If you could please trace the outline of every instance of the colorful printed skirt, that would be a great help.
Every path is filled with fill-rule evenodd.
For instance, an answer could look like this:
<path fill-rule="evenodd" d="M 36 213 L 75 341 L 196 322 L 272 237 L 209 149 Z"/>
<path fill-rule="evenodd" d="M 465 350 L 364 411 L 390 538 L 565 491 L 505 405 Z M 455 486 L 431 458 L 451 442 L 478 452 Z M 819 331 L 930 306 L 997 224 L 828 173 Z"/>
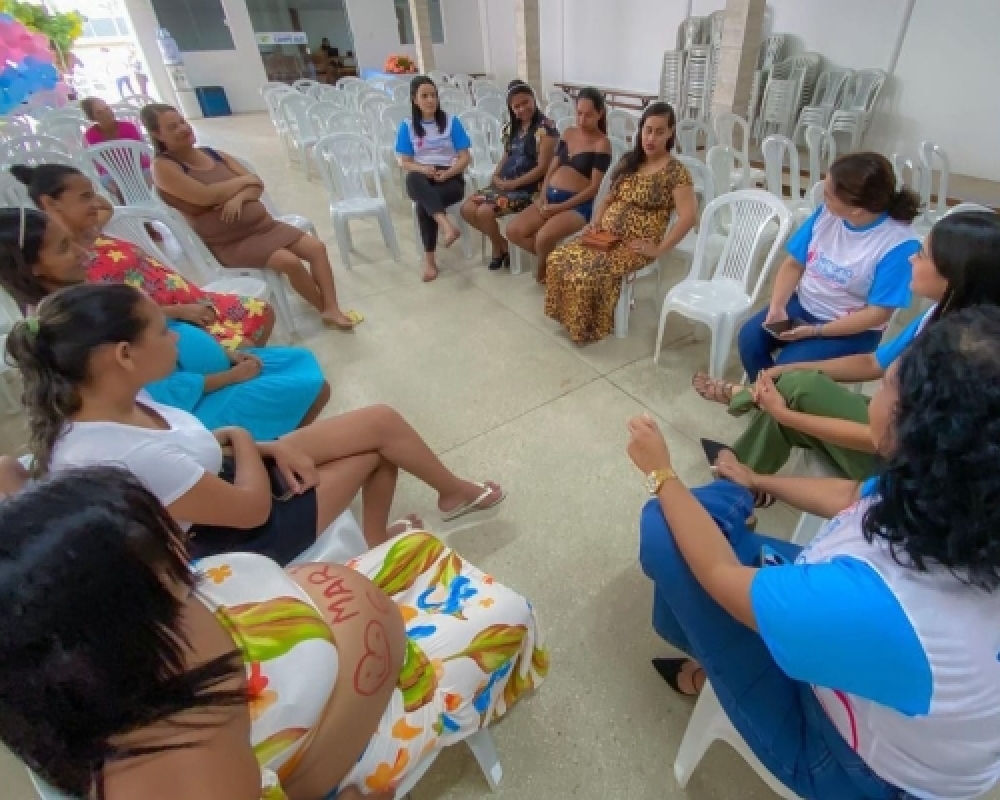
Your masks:
<path fill-rule="evenodd" d="M 463 740 L 502 716 L 517 700 L 540 684 L 548 672 L 548 655 L 543 646 L 533 608 L 527 600 L 468 563 L 428 532 L 415 531 L 399 536 L 347 563 L 385 591 L 402 610 L 409 645 L 397 688 L 368 747 L 340 787 L 355 785 L 366 793 L 392 790 L 431 752 Z"/>
<path fill-rule="evenodd" d="M 512 214 L 517 214 L 529 207 L 534 201 L 536 193 L 521 190 L 501 191 L 492 185 L 484 189 L 476 192 L 472 197 L 477 202 L 494 206 L 497 219 Z"/>

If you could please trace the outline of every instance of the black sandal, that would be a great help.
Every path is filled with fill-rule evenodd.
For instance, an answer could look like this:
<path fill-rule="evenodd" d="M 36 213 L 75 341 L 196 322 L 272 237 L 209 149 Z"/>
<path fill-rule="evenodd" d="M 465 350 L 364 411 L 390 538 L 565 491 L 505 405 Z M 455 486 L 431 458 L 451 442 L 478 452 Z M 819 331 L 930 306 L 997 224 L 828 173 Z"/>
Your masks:
<path fill-rule="evenodd" d="M 507 252 L 492 258 L 488 265 L 488 269 L 494 271 L 510 266 L 510 254 Z"/>
<path fill-rule="evenodd" d="M 754 509 L 766 509 L 772 507 L 776 502 L 776 497 L 768 492 L 760 491 L 752 491 L 754 502 Z"/>
<path fill-rule="evenodd" d="M 680 674 L 685 664 L 693 661 L 693 659 L 685 658 L 658 658 L 652 660 L 652 665 L 668 685 L 677 693 L 684 697 L 695 698 L 701 693 L 701 687 L 693 694 L 684 691 L 680 688 L 679 679 Z M 697 685 L 697 677 L 700 672 L 705 680 L 704 668 L 697 666 L 692 676 L 692 684 Z M 704 687 L 704 679 L 701 686 Z"/>

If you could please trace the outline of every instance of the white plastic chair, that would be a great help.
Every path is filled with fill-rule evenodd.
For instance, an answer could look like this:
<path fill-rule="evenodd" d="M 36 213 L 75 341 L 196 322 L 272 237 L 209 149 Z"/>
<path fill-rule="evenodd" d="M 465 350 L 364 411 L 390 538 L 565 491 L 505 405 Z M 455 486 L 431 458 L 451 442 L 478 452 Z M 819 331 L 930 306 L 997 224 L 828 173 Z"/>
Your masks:
<path fill-rule="evenodd" d="M 479 78 L 472 81 L 472 92 L 474 97 L 478 98 L 481 93 L 485 90 L 491 90 L 502 95 L 503 93 L 493 79 L 485 78 Z"/>
<path fill-rule="evenodd" d="M 732 340 L 740 324 L 749 317 L 770 271 L 780 256 L 792 224 L 791 214 L 780 199 L 763 190 L 746 189 L 716 197 L 707 207 L 702 218 L 692 266 L 688 276 L 668 292 L 662 308 L 653 363 L 658 363 L 668 315 L 674 312 L 709 325 L 712 333 L 709 375 L 721 379 L 728 357 Z M 730 218 L 729 228 L 719 259 L 713 268 L 709 263 L 709 240 L 715 228 L 715 218 L 725 212 Z M 755 271 L 760 273 L 751 291 L 749 287 Z M 760 255 L 767 250 L 761 263 Z"/>
<path fill-rule="evenodd" d="M 315 85 L 308 87 L 303 93 L 312 100 L 317 102 L 322 100 L 324 94 L 327 87 L 324 83 L 319 83 Z"/>
<path fill-rule="evenodd" d="M 368 123 L 369 131 L 372 135 L 376 135 L 381 123 L 382 110 L 391 104 L 390 97 L 380 92 L 377 96 L 373 94 L 365 97 L 360 101 L 359 110 Z"/>
<path fill-rule="evenodd" d="M 149 165 L 155 157 L 153 149 L 146 144 L 129 140 L 114 140 L 89 147 L 84 154 L 96 165 L 100 165 L 115 183 L 125 206 L 159 206 L 158 200 L 154 196 L 143 169 L 143 157 Z"/>
<path fill-rule="evenodd" d="M 786 787 L 766 769 L 733 726 L 721 705 L 710 683 L 706 681 L 693 711 L 674 762 L 674 773 L 679 787 L 683 790 L 687 785 L 691 776 L 712 743 L 721 740 L 730 744 L 767 785 L 774 792 L 784 800 L 802 800 L 796 794 Z"/>
<path fill-rule="evenodd" d="M 278 81 L 268 81 L 261 85 L 259 91 L 262 97 L 266 97 L 267 93 L 271 90 L 277 88 L 291 88 L 286 83 Z"/>
<path fill-rule="evenodd" d="M 976 212 L 997 213 L 994 209 L 984 205 L 970 202 L 963 202 L 949 208 L 943 216 L 946 216 L 950 214 L 968 212 Z"/>
<path fill-rule="evenodd" d="M 547 104 L 543 113 L 551 119 L 556 120 L 566 117 L 575 117 L 576 112 L 574 104 L 569 98 L 559 98 Z"/>
<path fill-rule="evenodd" d="M 721 145 L 732 149 L 740 154 L 742 163 L 733 171 L 730 181 L 730 189 L 749 188 L 755 186 L 764 180 L 764 171 L 750 167 L 749 147 L 750 143 L 750 127 L 746 120 L 734 113 L 722 113 L 715 118 L 714 125 L 717 142 Z"/>
<path fill-rule="evenodd" d="M 450 77 L 450 84 L 456 88 L 462 90 L 466 96 L 471 96 L 471 90 L 472 78 L 470 75 L 462 73 L 453 73 Z"/>
<path fill-rule="evenodd" d="M 931 225 L 947 213 L 948 208 L 947 199 L 948 186 L 950 174 L 950 162 L 946 152 L 939 146 L 930 141 L 923 141 L 920 146 L 919 158 L 921 165 L 921 184 L 920 193 L 924 219 Z M 935 173 L 938 174 L 936 192 L 933 185 Z M 936 200 L 932 208 L 932 194 L 936 194 Z"/>
<path fill-rule="evenodd" d="M 899 153 L 893 153 L 890 157 L 896 180 L 896 188 L 901 189 L 907 187 L 919 193 L 922 188 L 923 181 L 921 167 L 919 164 L 915 164 L 912 159 L 906 157 Z"/>
<path fill-rule="evenodd" d="M 399 260 L 400 254 L 388 204 L 384 197 L 378 168 L 379 156 L 376 145 L 365 136 L 357 133 L 336 133 L 321 138 L 316 144 L 315 153 L 318 169 L 329 194 L 331 219 L 336 233 L 340 256 L 346 268 L 351 269 L 350 254 L 352 243 L 349 226 L 350 220 L 374 216 L 378 221 L 383 237 L 395 260 Z M 365 177 L 367 173 L 374 176 L 374 193 L 369 187 Z"/>
<path fill-rule="evenodd" d="M 360 111 L 342 110 L 338 110 L 327 119 L 327 133 L 354 133 L 365 136 L 370 136 L 370 131 L 369 123 L 365 118 Z"/>
<path fill-rule="evenodd" d="M 804 210 L 806 206 L 802 193 L 798 150 L 788 137 L 775 134 L 767 137 L 762 144 L 762 152 L 765 163 L 765 184 L 768 191 L 782 199 L 794 214 Z M 784 198 L 784 167 L 786 159 L 788 163 L 788 180 L 789 198 Z"/>
<path fill-rule="evenodd" d="M 705 121 L 687 118 L 679 120 L 676 127 L 676 137 L 679 154 L 696 158 L 700 142 L 704 140 L 704 150 L 709 150 L 717 144 L 715 132 Z"/>
<path fill-rule="evenodd" d="M 476 109 L 489 114 L 497 119 L 502 125 L 507 123 L 509 114 L 505 99 L 493 96 L 479 97 L 475 107 Z"/>
<path fill-rule="evenodd" d="M 471 160 L 468 172 L 476 189 L 486 188 L 490 182 L 502 155 L 501 127 L 499 121 L 491 115 L 478 109 L 470 109 L 461 113 L 458 118 L 469 135 L 472 145 L 470 149 Z"/>
<path fill-rule="evenodd" d="M 308 115 L 308 111 L 312 103 L 306 96 L 298 92 L 283 94 L 279 100 L 279 109 L 287 127 L 289 144 L 299 154 L 307 180 L 311 179 L 311 166 L 313 162 L 310 157 L 310 153 L 318 137 L 316 132 L 313 128 Z"/>
<path fill-rule="evenodd" d="M 887 76 L 884 71 L 877 69 L 865 69 L 857 72 L 852 76 L 844 93 L 844 99 L 840 108 L 834 111 L 827 129 L 831 134 L 844 133 L 850 135 L 848 153 L 859 150 L 865 133 L 869 127 L 878 97 Z"/>
<path fill-rule="evenodd" d="M 638 133 L 640 117 L 634 113 L 618 108 L 609 108 L 607 114 L 607 120 L 608 134 L 619 138 L 631 144 Z"/>
<path fill-rule="evenodd" d="M 109 106 L 119 122 L 128 122 L 134 125 L 141 135 L 146 144 L 153 145 L 150 137 L 142 121 L 139 109 L 130 104 L 122 102 Z"/>
<path fill-rule="evenodd" d="M 575 125 L 576 120 L 575 116 L 564 116 L 555 120 L 556 127 L 560 135 L 564 134 L 567 130 Z"/>
<path fill-rule="evenodd" d="M 430 70 L 426 75 L 439 87 L 450 85 L 450 78 L 449 74 L 441 70 Z"/>
<path fill-rule="evenodd" d="M 456 116 L 460 114 L 471 107 L 468 94 L 454 88 L 444 88 L 439 90 L 439 102 L 442 109 L 449 114 Z"/>
<path fill-rule="evenodd" d="M 391 90 L 391 102 L 394 104 L 405 104 L 408 106 L 410 102 L 410 87 L 407 85 L 394 85 Z"/>
<path fill-rule="evenodd" d="M 60 140 L 72 151 L 82 150 L 85 146 L 84 135 L 92 124 L 81 116 L 60 116 L 44 119 L 39 124 L 37 132 Z"/>
<path fill-rule="evenodd" d="M 264 188 L 260 197 L 260 201 L 274 218 L 318 239 L 318 232 L 313 222 L 307 217 L 297 214 L 286 214 L 281 212 L 273 201 L 266 188 Z M 259 176 L 259 171 L 246 159 L 236 156 L 230 156 L 248 172 Z"/>
<path fill-rule="evenodd" d="M 554 101 L 564 99 L 572 103 L 572 97 L 562 89 L 553 87 L 545 93 L 545 99 L 548 104 Z"/>
<path fill-rule="evenodd" d="M 289 138 L 289 131 L 287 121 L 280 107 L 280 102 L 283 97 L 290 94 L 294 94 L 294 90 L 286 85 L 282 84 L 265 91 L 264 97 L 270 118 L 286 156 L 286 160 L 291 161 L 292 157 Z"/>
<path fill-rule="evenodd" d="M 818 80 L 809 105 L 802 108 L 799 115 L 792 138 L 796 144 L 801 141 L 800 137 L 810 125 L 815 125 L 825 129 L 829 123 L 832 115 L 841 101 L 848 83 L 853 74 L 853 70 L 844 68 L 832 68 L 823 71 Z"/>
<path fill-rule="evenodd" d="M 4 141 L 13 138 L 32 135 L 34 131 L 31 126 L 27 121 L 7 117 L 5 118 L 0 118 L 0 141 Z"/>
<path fill-rule="evenodd" d="M 329 134 L 328 125 L 328 119 L 337 113 L 340 113 L 343 109 L 334 103 L 326 101 L 318 101 L 310 105 L 306 112 L 312 128 L 318 136 Z"/>
<path fill-rule="evenodd" d="M 350 98 L 346 92 L 341 88 L 337 86 L 324 85 L 320 87 L 319 96 L 320 101 L 333 103 L 339 107 L 345 109 L 350 108 Z"/>
<path fill-rule="evenodd" d="M 805 140 L 808 152 L 809 183 L 814 185 L 822 180 L 837 157 L 837 146 L 835 138 L 827 131 L 817 126 L 808 126 L 805 131 Z"/>
<path fill-rule="evenodd" d="M 821 206 L 825 204 L 825 181 L 823 180 L 814 183 L 808 194 L 810 209 L 814 211 Z"/>
<path fill-rule="evenodd" d="M 153 98 L 143 95 L 132 95 L 123 98 L 118 105 L 128 105 L 140 111 L 147 105 L 154 104 L 158 102 Z"/>
<path fill-rule="evenodd" d="M 292 88 L 304 95 L 308 90 L 314 86 L 323 85 L 313 79 L 299 79 L 292 83 Z"/>
<path fill-rule="evenodd" d="M 608 136 L 611 147 L 611 166 L 607 172 L 609 176 L 621 159 L 630 148 L 628 142 L 624 139 L 614 134 L 609 134 Z"/>
<path fill-rule="evenodd" d="M 755 118 L 753 132 L 758 140 L 772 134 L 788 135 L 791 129 L 799 92 L 799 81 L 791 78 L 784 79 L 772 78 L 767 83 L 762 100 L 760 112 Z"/>
<path fill-rule="evenodd" d="M 29 196 L 27 187 L 5 170 L 0 172 L 0 206 L 18 208 L 22 206 L 33 209 L 34 205 Z"/>

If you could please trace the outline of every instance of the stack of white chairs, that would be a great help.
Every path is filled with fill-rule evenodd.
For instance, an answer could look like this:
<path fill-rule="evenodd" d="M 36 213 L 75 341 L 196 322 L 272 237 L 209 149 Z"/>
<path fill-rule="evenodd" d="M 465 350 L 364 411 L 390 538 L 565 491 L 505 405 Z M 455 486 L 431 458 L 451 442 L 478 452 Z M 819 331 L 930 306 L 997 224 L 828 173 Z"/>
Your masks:
<path fill-rule="evenodd" d="M 410 87 L 407 85 L 401 85 L 397 84 L 392 87 L 391 92 L 391 101 L 393 104 L 410 103 Z"/>
<path fill-rule="evenodd" d="M 488 187 L 503 153 L 500 123 L 495 117 L 479 109 L 470 109 L 461 113 L 458 118 L 469 135 L 472 145 L 470 149 L 471 161 L 468 171 L 475 189 L 479 190 Z"/>
<path fill-rule="evenodd" d="M 687 118 L 678 120 L 676 128 L 676 134 L 677 146 L 680 153 L 689 157 L 696 158 L 699 150 L 703 142 L 703 148 L 706 152 L 717 144 L 715 131 L 707 122 L 700 120 Z"/>
<path fill-rule="evenodd" d="M 449 74 L 440 70 L 430 70 L 427 75 L 439 88 L 450 85 L 451 82 Z"/>
<path fill-rule="evenodd" d="M 478 98 L 483 90 L 492 90 L 496 92 L 500 92 L 500 89 L 494 80 L 487 78 L 477 78 L 472 81 L 472 93 L 475 98 Z"/>
<path fill-rule="evenodd" d="M 799 153 L 791 139 L 780 135 L 773 135 L 766 138 L 761 146 L 765 164 L 765 184 L 768 191 L 783 199 L 791 212 L 800 218 L 809 214 L 809 202 L 802 194 Z M 785 198 L 784 191 L 785 187 L 784 172 L 786 159 L 788 164 L 788 183 L 789 197 Z"/>
<path fill-rule="evenodd" d="M 298 92 L 281 95 L 279 102 L 279 109 L 287 127 L 287 140 L 291 149 L 297 153 L 305 173 L 307 180 L 311 178 L 311 166 L 313 162 L 310 156 L 311 151 L 318 137 L 316 132 L 313 128 L 308 115 L 308 110 L 311 103 L 306 96 Z"/>
<path fill-rule="evenodd" d="M 322 136 L 330 132 L 328 129 L 328 122 L 331 117 L 344 111 L 342 107 L 330 102 L 324 100 L 311 104 L 308 108 L 306 112 L 311 125 L 317 136 Z"/>
<path fill-rule="evenodd" d="M 607 123 L 609 135 L 616 136 L 631 144 L 638 132 L 640 117 L 633 113 L 619 108 L 609 108 L 607 114 Z"/>
<path fill-rule="evenodd" d="M 819 78 L 810 104 L 802 108 L 799 114 L 792 138 L 797 144 L 801 141 L 806 128 L 810 125 L 816 125 L 826 129 L 834 112 L 840 103 L 848 83 L 853 74 L 853 70 L 844 68 L 831 68 L 823 71 Z"/>
<path fill-rule="evenodd" d="M 792 225 L 792 216 L 781 199 L 763 190 L 746 189 L 716 197 L 707 207 L 702 218 L 692 266 L 688 276 L 668 292 L 662 308 L 653 363 L 658 362 L 668 316 L 674 312 L 709 325 L 712 332 L 712 339 L 709 371 L 712 377 L 721 378 L 727 363 L 732 341 L 741 324 L 752 314 L 759 295 L 774 265 L 779 259 Z M 724 211 L 730 217 L 729 228 L 721 254 L 713 268 L 709 254 L 709 239 L 717 229 L 715 220 Z M 754 272 L 759 274 L 750 290 Z"/>
<path fill-rule="evenodd" d="M 947 196 L 950 173 L 950 162 L 946 152 L 939 146 L 930 141 L 923 141 L 920 146 L 919 156 L 921 165 L 921 175 L 922 179 L 920 191 L 924 220 L 927 226 L 931 226 L 948 212 Z M 937 184 L 935 188 L 935 175 L 937 175 Z"/>
<path fill-rule="evenodd" d="M 667 102 L 676 109 L 680 107 L 682 96 L 685 56 L 685 52 L 681 50 L 669 50 L 664 52 L 662 63 L 658 98 Z"/>
<path fill-rule="evenodd" d="M 280 107 L 280 103 L 283 97 L 290 94 L 294 94 L 294 90 L 286 85 L 280 85 L 264 90 L 264 97 L 270 118 L 286 156 L 286 161 L 292 159 L 290 140 L 290 136 L 286 119 Z"/>
<path fill-rule="evenodd" d="M 143 161 L 149 166 L 155 157 L 153 149 L 148 144 L 127 140 L 113 140 L 89 147 L 83 154 L 96 166 L 101 167 L 114 183 L 124 204 L 130 206 L 158 207 L 159 201 L 154 195 L 144 172 Z"/>
<path fill-rule="evenodd" d="M 807 126 L 805 133 L 805 138 L 808 154 L 808 172 L 810 186 L 822 181 L 837 156 L 837 146 L 835 138 L 827 131 L 816 126 Z"/>
<path fill-rule="evenodd" d="M 853 74 L 846 87 L 840 107 L 833 112 L 827 129 L 832 134 L 843 133 L 849 136 L 848 153 L 860 150 L 864 135 L 870 126 L 877 100 L 887 76 L 882 69 L 864 69 Z"/>
<path fill-rule="evenodd" d="M 769 80 L 766 87 L 760 111 L 755 118 L 753 125 L 754 138 L 759 141 L 773 134 L 788 136 L 793 121 L 799 88 L 798 81 L 791 78 Z"/>
<path fill-rule="evenodd" d="M 351 268 L 350 252 L 353 248 L 349 227 L 350 220 L 374 216 L 378 221 L 386 244 L 398 262 L 400 253 L 388 205 L 383 193 L 379 165 L 380 158 L 377 145 L 364 135 L 353 133 L 335 133 L 321 138 L 316 144 L 315 155 L 320 174 L 330 196 L 330 212 L 342 261 L 347 268 Z M 373 175 L 372 189 L 366 179 L 366 175 Z"/>
<path fill-rule="evenodd" d="M 314 86 L 322 85 L 320 82 L 313 79 L 298 79 L 292 85 L 293 89 L 301 93 L 305 94 Z"/>
<path fill-rule="evenodd" d="M 572 100 L 565 96 L 551 101 L 546 106 L 543 113 L 555 122 L 562 118 L 575 116 L 575 106 Z"/>
<path fill-rule="evenodd" d="M 449 114 L 453 115 L 457 115 L 470 108 L 470 104 L 468 94 L 458 89 L 452 87 L 440 89 L 438 93 L 440 107 Z"/>
<path fill-rule="evenodd" d="M 369 95 L 363 98 L 360 103 L 359 108 L 360 113 L 365 117 L 369 125 L 370 132 L 374 135 L 377 131 L 381 123 L 382 111 L 391 104 L 391 100 L 389 96 L 383 93 L 376 95 Z"/>
<path fill-rule="evenodd" d="M 679 118 L 686 119 L 702 119 L 709 114 L 708 94 L 710 90 L 712 48 L 708 46 L 694 46 L 687 51 L 681 102 L 676 110 Z"/>
<path fill-rule="evenodd" d="M 508 123 L 508 110 L 504 99 L 490 95 L 479 98 L 474 108 L 489 114 L 497 119 L 502 125 Z"/>
<path fill-rule="evenodd" d="M 78 150 L 86 147 L 84 135 L 92 124 L 80 115 L 48 115 L 39 122 L 38 133 L 53 137 L 65 143 L 68 148 Z"/>

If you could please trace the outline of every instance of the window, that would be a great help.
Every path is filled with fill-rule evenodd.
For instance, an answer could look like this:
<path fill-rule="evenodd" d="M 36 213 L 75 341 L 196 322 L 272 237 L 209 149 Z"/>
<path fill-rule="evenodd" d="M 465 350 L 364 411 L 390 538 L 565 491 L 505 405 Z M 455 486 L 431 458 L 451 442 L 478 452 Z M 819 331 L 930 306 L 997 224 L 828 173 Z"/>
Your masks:
<path fill-rule="evenodd" d="M 128 21 L 122 17 L 91 17 L 85 22 L 82 35 L 86 38 L 95 37 L 111 37 L 128 36 L 130 32 Z"/>
<path fill-rule="evenodd" d="M 399 33 L 400 43 L 406 45 L 411 45 L 415 43 L 409 0 L 395 0 L 395 9 Z M 427 0 L 429 9 L 431 33 L 432 42 L 436 44 L 444 44 L 444 27 L 441 6 L 441 0 Z"/>
<path fill-rule="evenodd" d="M 227 22 L 221 0 L 152 0 L 152 4 L 160 26 L 170 32 L 182 52 L 222 50 L 234 50 L 235 46 Z"/>

